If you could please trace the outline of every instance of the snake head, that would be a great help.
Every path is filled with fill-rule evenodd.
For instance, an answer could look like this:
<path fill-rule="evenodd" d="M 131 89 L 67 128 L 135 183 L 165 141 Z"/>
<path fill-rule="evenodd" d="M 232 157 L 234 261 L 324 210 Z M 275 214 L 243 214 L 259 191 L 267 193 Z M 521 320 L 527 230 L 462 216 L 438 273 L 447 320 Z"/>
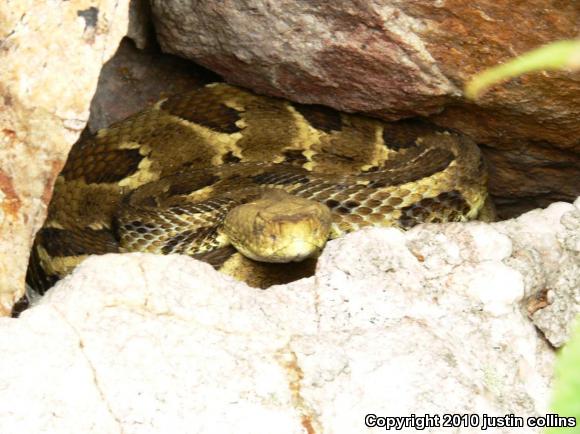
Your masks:
<path fill-rule="evenodd" d="M 232 209 L 225 218 L 223 232 L 237 250 L 245 256 L 256 261 L 275 263 L 297 262 L 319 254 L 329 237 L 332 219 L 330 210 L 324 204 L 294 196 L 281 190 L 267 190 L 258 199 Z"/>

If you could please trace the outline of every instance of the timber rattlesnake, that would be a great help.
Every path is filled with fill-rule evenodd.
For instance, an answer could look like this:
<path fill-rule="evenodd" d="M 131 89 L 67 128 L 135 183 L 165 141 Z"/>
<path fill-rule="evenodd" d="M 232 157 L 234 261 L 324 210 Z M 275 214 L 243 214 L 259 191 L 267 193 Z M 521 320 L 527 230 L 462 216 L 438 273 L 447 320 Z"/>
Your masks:
<path fill-rule="evenodd" d="M 323 204 L 315 207 L 307 225 L 310 232 L 318 230 L 316 220 L 329 219 L 327 230 L 312 252 L 291 254 L 290 260 L 317 253 L 329 236 L 334 237 L 364 226 L 396 226 L 406 229 L 423 222 L 462 221 L 477 218 L 487 198 L 486 175 L 479 149 L 465 137 L 448 133 L 429 132 L 419 125 L 413 138 L 397 133 L 390 124 L 366 117 L 345 114 L 323 107 L 302 105 L 256 95 L 224 83 L 216 83 L 163 100 L 75 145 L 57 182 L 44 226 L 37 235 L 26 280 L 35 290 L 43 292 L 88 255 L 132 250 L 188 254 L 202 259 L 253 285 L 263 287 L 311 272 L 312 259 L 300 265 L 274 264 L 259 263 L 243 257 L 231 247 L 232 233 L 224 234 L 224 220 L 240 204 L 259 201 L 264 192 L 279 189 L 296 196 Z M 266 230 L 260 220 L 267 212 L 262 209 L 245 219 L 250 241 Z M 271 216 L 295 206 L 283 194 L 269 193 L 275 206 L 266 204 Z M 285 229 L 279 230 L 256 243 L 261 244 L 281 237 Z M 279 248 L 270 246 L 266 256 Z M 296 216 L 287 219 L 296 223 Z"/>

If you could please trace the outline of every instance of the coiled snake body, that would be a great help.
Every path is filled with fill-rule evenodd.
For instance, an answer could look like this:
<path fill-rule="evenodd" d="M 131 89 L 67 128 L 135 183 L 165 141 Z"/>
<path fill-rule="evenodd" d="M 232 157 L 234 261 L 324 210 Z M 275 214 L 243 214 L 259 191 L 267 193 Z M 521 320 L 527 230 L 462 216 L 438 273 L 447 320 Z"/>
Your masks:
<path fill-rule="evenodd" d="M 341 113 L 323 107 L 292 104 L 286 101 L 260 96 L 220 82 L 163 100 L 75 145 L 56 184 L 44 227 L 38 232 L 32 252 L 27 281 L 36 290 L 42 292 L 73 269 L 86 255 L 133 251 L 186 254 L 202 259 L 255 286 L 263 287 L 294 278 L 312 265 L 267 264 L 300 260 L 317 255 L 327 239 L 369 225 L 409 228 L 421 222 L 464 221 L 477 218 L 487 200 L 486 175 L 478 147 L 464 136 L 430 130 L 418 122 L 405 132 L 375 119 Z"/>

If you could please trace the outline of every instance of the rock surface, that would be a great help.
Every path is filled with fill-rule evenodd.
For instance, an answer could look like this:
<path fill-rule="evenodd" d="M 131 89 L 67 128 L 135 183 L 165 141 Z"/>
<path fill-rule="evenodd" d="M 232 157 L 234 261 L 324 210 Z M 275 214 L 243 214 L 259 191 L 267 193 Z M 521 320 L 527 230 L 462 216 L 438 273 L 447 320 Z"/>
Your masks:
<path fill-rule="evenodd" d="M 330 242 L 319 262 L 316 276 L 266 290 L 257 290 L 219 274 L 208 265 L 183 256 L 111 255 L 90 258 L 18 319 L 0 318 L 0 424 L 5 432 L 97 433 L 200 432 L 279 433 L 350 433 L 362 431 L 366 414 L 393 416 L 453 413 L 529 416 L 546 414 L 554 352 L 528 319 L 529 297 L 535 297 L 547 283 L 554 299 L 575 292 L 576 305 L 568 305 L 578 313 L 578 233 L 580 199 L 573 205 L 560 203 L 509 222 L 492 224 L 476 223 L 420 226 L 406 233 L 393 229 L 368 229 Z M 479 427 L 448 432 L 481 432 Z M 493 433 L 514 432 L 510 429 L 489 429 Z M 533 433 L 538 430 L 526 427 L 522 432 Z M 424 430 L 441 433 L 441 427 Z"/>
<path fill-rule="evenodd" d="M 319 0 L 304 2 L 287 1 L 231 0 L 226 2 L 168 1 L 152 0 L 152 6 L 157 34 L 163 50 L 194 60 L 224 76 L 227 80 L 260 92 L 301 102 L 325 104 L 341 110 L 363 112 L 389 120 L 428 114 L 438 125 L 463 131 L 487 146 L 485 150 L 492 167 L 491 190 L 507 206 L 500 216 L 508 217 L 557 200 L 572 200 L 580 194 L 580 122 L 580 81 L 578 74 L 549 72 L 527 75 L 496 87 L 476 104 L 463 100 L 461 90 L 466 80 L 473 74 L 545 43 L 577 36 L 580 10 L 574 2 L 534 0 L 526 2 L 514 2 L 510 0 L 443 1 L 353 0 L 331 3 Z"/>
<path fill-rule="evenodd" d="M 561 204 L 554 204 L 544 211 L 544 216 L 552 212 L 557 221 L 560 215 L 556 238 L 553 238 L 553 231 L 538 223 L 538 218 L 543 212 L 539 210 L 530 212 L 516 220 L 505 222 L 502 231 L 507 232 L 519 232 L 526 235 L 513 240 L 514 253 L 507 263 L 525 276 L 527 288 L 533 288 L 528 299 L 528 310 L 534 323 L 554 346 L 559 347 L 569 339 L 571 331 L 570 327 L 575 318 L 580 314 L 580 199 L 575 202 L 576 210 L 560 214 L 569 207 L 561 208 Z M 549 217 L 545 221 L 547 225 L 552 218 Z M 529 273 L 530 268 L 536 271 Z"/>
<path fill-rule="evenodd" d="M 45 215 L 45 208 L 51 196 L 53 182 L 64 163 L 69 149 L 84 127 L 89 115 L 89 105 L 95 89 L 102 64 L 113 54 L 127 29 L 129 0 L 78 0 L 63 2 L 36 2 L 25 0 L 0 3 L 0 260 L 0 315 L 9 313 L 12 305 L 23 293 L 25 273 L 31 242 Z"/>
<path fill-rule="evenodd" d="M 151 47 L 142 50 L 137 48 L 132 40 L 125 38 L 121 43 L 115 55 L 103 65 L 99 78 L 97 89 L 91 102 L 90 115 L 87 133 L 94 133 L 139 111 L 168 96 L 193 90 L 210 82 L 218 81 L 218 76 L 188 61 L 175 56 L 160 53 L 158 49 Z"/>

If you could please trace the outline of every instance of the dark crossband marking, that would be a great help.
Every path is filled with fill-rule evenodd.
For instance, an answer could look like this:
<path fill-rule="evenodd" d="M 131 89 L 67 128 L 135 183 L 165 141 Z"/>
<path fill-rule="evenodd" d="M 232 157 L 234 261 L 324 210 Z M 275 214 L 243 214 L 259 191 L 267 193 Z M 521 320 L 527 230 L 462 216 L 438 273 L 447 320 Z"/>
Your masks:
<path fill-rule="evenodd" d="M 90 254 L 97 254 L 114 253 L 118 252 L 118 246 L 117 242 L 109 230 L 85 230 L 82 232 L 52 228 L 43 228 L 38 233 L 39 240 L 41 240 L 41 244 L 50 256 L 55 257 L 70 256 Z"/>
<path fill-rule="evenodd" d="M 173 115 L 201 125 L 222 133 L 234 133 L 241 130 L 235 123 L 240 119 L 240 115 L 238 111 L 225 105 L 215 98 L 211 98 L 211 88 L 206 87 L 181 95 L 177 95 L 170 98 L 163 103 L 161 108 Z"/>
<path fill-rule="evenodd" d="M 445 130 L 420 118 L 414 118 L 412 119 L 402 120 L 395 123 L 385 125 L 382 134 L 384 145 L 389 149 L 397 151 L 415 146 L 417 137 L 418 137 L 438 131 L 443 131 Z"/>
<path fill-rule="evenodd" d="M 297 165 L 301 165 L 307 162 L 308 161 L 301 150 L 287 150 L 283 152 L 284 157 L 284 162 Z"/>
<path fill-rule="evenodd" d="M 191 249 L 192 245 L 200 243 L 209 243 L 217 237 L 217 229 L 214 227 L 201 227 L 195 230 L 186 230 L 179 234 L 168 239 L 165 243 L 161 250 L 163 254 L 177 253 L 182 254 L 188 253 Z"/>
<path fill-rule="evenodd" d="M 172 177 L 172 181 L 168 192 L 168 196 L 181 195 L 186 195 L 192 193 L 192 192 L 212 185 L 219 181 L 221 178 L 215 174 L 205 173 L 200 173 L 200 176 L 193 178 L 192 176 Z"/>
<path fill-rule="evenodd" d="M 237 163 L 241 161 L 242 160 L 238 157 L 234 155 L 232 151 L 228 151 L 222 158 L 222 163 L 224 164 L 228 164 Z"/>
<path fill-rule="evenodd" d="M 422 149 L 413 150 L 403 158 L 390 160 L 385 163 L 384 168 L 379 172 L 390 172 L 380 180 L 371 181 L 367 186 L 371 188 L 381 188 L 389 186 L 394 186 L 416 181 L 433 175 L 446 169 L 455 158 L 452 152 L 447 149 L 434 149 L 420 150 Z M 407 160 L 406 165 L 404 160 Z"/>
<path fill-rule="evenodd" d="M 425 198 L 411 205 L 401 208 L 401 215 L 399 219 L 400 225 L 406 229 L 410 228 L 418 224 L 427 222 L 454 221 L 459 221 L 470 211 L 470 206 L 460 192 L 456 190 L 451 190 L 453 191 L 441 193 L 435 197 L 431 198 Z"/>
<path fill-rule="evenodd" d="M 340 113 L 328 107 L 317 105 L 310 105 L 296 104 L 295 102 L 294 107 L 313 127 L 328 133 L 332 131 L 340 131 L 342 128 L 342 121 Z"/>
<path fill-rule="evenodd" d="M 76 152 L 71 151 L 67 164 L 62 172 L 66 180 L 83 179 L 88 183 L 115 183 L 131 175 L 137 171 L 139 164 L 143 158 L 137 149 L 115 150 L 111 150 L 104 146 L 95 143 L 93 146 L 87 146 L 82 156 Z"/>

